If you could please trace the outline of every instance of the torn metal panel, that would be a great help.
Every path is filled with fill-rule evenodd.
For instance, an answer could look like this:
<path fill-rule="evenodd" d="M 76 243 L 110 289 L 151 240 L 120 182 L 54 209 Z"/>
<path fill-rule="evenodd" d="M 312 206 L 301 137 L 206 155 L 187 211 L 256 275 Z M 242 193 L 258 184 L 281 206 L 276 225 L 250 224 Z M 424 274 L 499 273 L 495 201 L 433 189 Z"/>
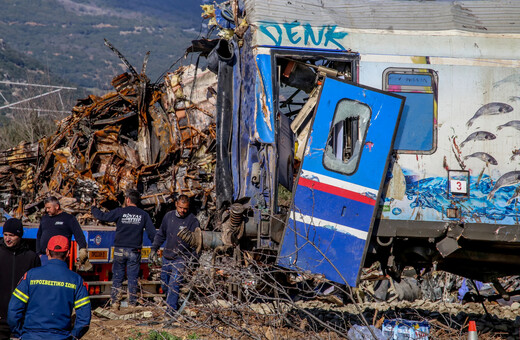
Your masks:
<path fill-rule="evenodd" d="M 445 257 L 451 254 L 461 247 L 460 246 L 455 238 L 447 237 L 437 243 L 437 249 L 442 256 Z"/>
<path fill-rule="evenodd" d="M 151 150 L 150 135 L 149 130 L 147 124 L 146 126 L 141 118 L 139 122 L 138 139 L 137 148 L 140 159 L 143 163 L 147 164 L 151 163 L 151 156 L 150 152 Z"/>
<path fill-rule="evenodd" d="M 152 158 L 152 163 L 159 162 L 165 158 L 168 154 L 169 150 L 173 144 L 173 139 L 172 135 L 171 126 L 168 117 L 164 111 L 161 106 L 156 103 L 149 107 L 149 112 L 151 117 L 152 123 L 151 121 L 154 136 L 154 140 L 157 144 L 153 151 Z"/>
<path fill-rule="evenodd" d="M 256 100 L 257 104 L 256 113 L 256 137 L 260 143 L 274 143 L 274 121 L 273 90 L 272 82 L 273 76 L 271 68 L 271 54 L 262 54 L 258 53 L 256 57 L 256 61 L 258 69 L 257 78 Z"/>
<path fill-rule="evenodd" d="M 206 209 L 205 214 L 206 221 L 214 210 L 215 200 L 213 177 L 215 169 L 215 113 L 217 78 L 213 73 L 197 69 L 193 66 L 183 67 L 165 77 L 165 83 L 160 86 L 150 84 L 145 74 L 137 75 L 126 73 L 114 77 L 112 84 L 116 90 L 99 97 L 92 95 L 78 101 L 70 115 L 59 122 L 54 134 L 34 144 L 26 144 L 0 153 L 0 199 L 8 211 L 15 212 L 15 207 L 26 208 L 25 213 L 30 220 L 36 221 L 43 209 L 42 200 L 50 194 L 57 196 L 65 210 L 76 215 L 82 224 L 91 223 L 90 208 L 93 199 L 97 199 L 103 206 L 112 207 L 120 204 L 122 193 L 129 188 L 138 188 L 142 189 L 142 205 L 153 216 L 168 208 L 174 196 L 183 193 L 191 197 Z M 23 203 L 19 205 L 18 199 L 23 191 Z"/>
<path fill-rule="evenodd" d="M 247 31 L 240 54 L 240 70 L 242 77 L 240 89 L 240 113 L 238 141 L 237 141 L 239 152 L 237 163 L 234 164 L 239 170 L 239 197 L 251 197 L 253 204 L 256 202 L 256 198 L 261 191 L 257 185 L 251 185 L 253 174 L 254 164 L 259 162 L 258 149 L 258 145 L 251 143 L 252 140 L 255 140 L 256 126 L 256 81 L 258 70 L 255 60 L 254 51 L 251 45 L 251 32 Z"/>
<path fill-rule="evenodd" d="M 25 162 L 33 160 L 38 157 L 38 144 L 23 143 L 15 147 L 0 152 L 0 165 L 12 164 L 16 162 Z"/>
<path fill-rule="evenodd" d="M 233 132 L 233 100 L 234 96 L 233 89 L 233 65 L 230 65 L 227 61 L 219 60 L 218 69 L 218 82 L 219 84 L 217 102 L 216 106 L 217 110 L 216 120 L 217 130 L 217 165 L 215 177 L 216 183 L 216 189 L 219 194 L 217 197 L 217 208 L 219 209 L 224 206 L 228 206 L 232 203 L 233 195 L 233 185 L 231 157 L 231 140 Z"/>
<path fill-rule="evenodd" d="M 230 144 L 231 158 L 230 156 L 233 184 L 233 199 L 236 200 L 240 198 L 240 167 L 232 165 L 240 164 L 240 150 L 239 146 L 241 113 L 240 101 L 241 99 L 241 90 L 242 78 L 238 76 L 233 76 L 233 101 L 232 105 L 233 109 L 232 118 L 232 131 L 234 131 L 231 136 Z M 237 75 L 241 75 L 241 68 L 240 51 L 238 47 L 238 44 L 232 41 L 231 45 L 233 49 L 233 53 L 236 57 L 233 67 L 233 74 Z"/>

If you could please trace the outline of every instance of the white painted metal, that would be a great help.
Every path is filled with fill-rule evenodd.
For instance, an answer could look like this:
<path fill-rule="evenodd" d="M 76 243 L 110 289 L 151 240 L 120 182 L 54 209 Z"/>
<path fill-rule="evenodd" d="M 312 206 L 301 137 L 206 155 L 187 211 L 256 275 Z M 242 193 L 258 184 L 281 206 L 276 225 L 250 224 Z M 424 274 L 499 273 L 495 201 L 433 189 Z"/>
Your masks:
<path fill-rule="evenodd" d="M 392 196 L 388 196 L 382 218 L 404 220 L 448 221 L 444 209 L 453 202 L 442 192 L 434 193 L 447 185 L 447 169 L 470 171 L 470 196 L 468 200 L 457 201 L 458 208 L 462 210 L 464 222 L 514 224 L 519 223 L 520 212 L 511 205 L 520 200 L 520 187 L 515 178 L 499 181 L 505 174 L 520 175 L 520 124 L 511 122 L 520 121 L 520 1 L 403 1 L 399 0 L 385 1 L 308 0 L 300 1 L 264 0 L 246 0 L 247 19 L 254 27 L 254 42 L 258 46 L 319 49 L 351 51 L 360 54 L 357 82 L 383 90 L 383 72 L 389 68 L 425 69 L 438 74 L 437 95 L 437 147 L 432 154 L 400 154 L 394 167 L 394 179 L 401 183 L 391 183 Z M 485 104 L 502 103 L 513 109 L 497 114 L 486 114 L 474 119 L 473 124 L 468 123 Z M 438 181 L 438 187 L 430 190 L 423 188 L 415 192 L 404 182 L 405 178 L 419 186 L 424 181 Z M 472 140 L 461 146 L 464 140 L 476 131 L 487 131 L 496 138 L 490 140 Z M 483 153 L 493 156 L 497 164 L 486 162 L 477 156 Z M 506 192 L 497 187 L 490 192 L 497 182 L 518 190 Z"/>

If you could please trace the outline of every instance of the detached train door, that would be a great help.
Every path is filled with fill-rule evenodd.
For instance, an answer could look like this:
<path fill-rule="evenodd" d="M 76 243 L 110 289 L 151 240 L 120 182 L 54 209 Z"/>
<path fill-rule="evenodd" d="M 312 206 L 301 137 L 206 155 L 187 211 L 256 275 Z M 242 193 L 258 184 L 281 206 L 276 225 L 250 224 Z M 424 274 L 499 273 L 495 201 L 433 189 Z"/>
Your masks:
<path fill-rule="evenodd" d="M 317 274 L 324 274 L 327 279 L 352 286 L 357 285 L 368 245 L 396 131 L 405 99 L 397 95 L 331 78 L 325 78 L 312 125 L 312 131 L 307 143 L 301 171 L 295 185 L 293 205 L 289 216 L 277 261 L 278 265 L 291 269 L 302 270 Z"/>

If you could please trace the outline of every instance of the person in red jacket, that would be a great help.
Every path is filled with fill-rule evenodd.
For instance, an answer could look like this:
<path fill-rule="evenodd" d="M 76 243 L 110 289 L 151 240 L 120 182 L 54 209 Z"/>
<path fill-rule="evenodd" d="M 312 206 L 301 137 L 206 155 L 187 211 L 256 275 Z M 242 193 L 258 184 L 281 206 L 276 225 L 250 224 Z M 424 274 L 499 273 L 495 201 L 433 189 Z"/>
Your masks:
<path fill-rule="evenodd" d="M 40 266 L 40 259 L 34 251 L 30 250 L 26 242 L 22 239 L 23 233 L 23 226 L 21 221 L 15 218 L 11 218 L 4 223 L 3 230 L 3 239 L 0 240 L 0 333 L 0 340 L 9 339 L 11 334 L 9 326 L 7 322 L 8 306 L 11 295 L 20 280 L 25 272 L 32 268 Z"/>

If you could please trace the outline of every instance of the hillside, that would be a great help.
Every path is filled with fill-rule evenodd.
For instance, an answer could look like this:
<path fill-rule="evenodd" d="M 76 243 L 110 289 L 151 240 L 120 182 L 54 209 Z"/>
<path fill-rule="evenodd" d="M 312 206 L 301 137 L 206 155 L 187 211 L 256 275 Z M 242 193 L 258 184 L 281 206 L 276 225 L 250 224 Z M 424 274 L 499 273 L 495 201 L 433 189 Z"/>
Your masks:
<path fill-rule="evenodd" d="M 51 72 L 35 58 L 26 55 L 15 50 L 0 39 L 0 81 L 40 84 L 62 86 L 69 86 L 74 87 L 75 85 L 55 75 Z M 0 107 L 18 101 L 34 96 L 41 95 L 45 89 L 41 88 L 37 89 L 33 87 L 4 84 L 0 82 Z M 74 100 L 70 97 L 74 95 L 76 98 L 86 94 L 79 89 L 75 91 L 66 91 L 62 92 L 62 100 L 66 100 L 64 104 L 72 104 Z M 5 122 L 4 116 L 13 114 L 11 109 L 5 107 L 0 110 L 0 126 Z M 17 105 L 17 107 L 34 107 L 33 102 L 30 103 L 26 102 L 23 106 Z M 36 104 L 42 104 L 42 100 L 37 100 Z"/>
<path fill-rule="evenodd" d="M 29 78 L 32 81 L 44 81 L 46 82 L 57 81 L 57 79 L 50 79 L 46 71 L 44 66 L 40 63 L 36 59 L 23 54 L 13 49 L 0 38 L 0 80 L 20 80 L 27 81 Z"/>
<path fill-rule="evenodd" d="M 197 38 L 200 28 L 200 1 L 158 0 L 151 2 L 140 0 L 130 0 L 123 2 L 115 0 L 92 0 L 87 2 L 76 0 L 50 0 L 46 1 L 22 0 L 2 0 L 2 14 L 0 18 L 0 37 L 14 49 L 41 62 L 52 73 L 69 82 L 85 88 L 107 90 L 113 76 L 126 70 L 120 61 L 104 44 L 103 39 L 109 40 L 130 62 L 139 71 L 146 52 L 151 51 L 147 73 L 153 82 L 181 55 L 192 39 Z M 0 63 L 0 78 L 5 79 L 3 67 Z"/>

